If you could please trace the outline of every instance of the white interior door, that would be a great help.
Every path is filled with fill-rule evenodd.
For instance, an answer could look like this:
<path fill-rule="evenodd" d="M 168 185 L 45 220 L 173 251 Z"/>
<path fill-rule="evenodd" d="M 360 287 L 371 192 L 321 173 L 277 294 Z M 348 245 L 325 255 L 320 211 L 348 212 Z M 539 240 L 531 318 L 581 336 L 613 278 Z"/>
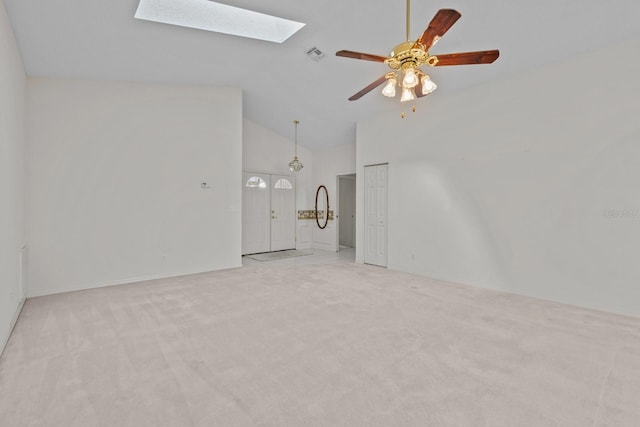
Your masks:
<path fill-rule="evenodd" d="M 270 251 L 270 175 L 266 174 L 248 173 L 244 172 L 243 177 L 242 240 L 242 254 L 250 254 Z"/>
<path fill-rule="evenodd" d="M 290 249 L 294 249 L 296 244 L 295 238 L 296 224 L 295 199 L 295 182 L 293 178 L 289 176 L 279 175 L 271 175 L 271 251 Z"/>
<path fill-rule="evenodd" d="M 364 263 L 387 267 L 387 198 L 388 164 L 365 167 L 365 222 Z"/>

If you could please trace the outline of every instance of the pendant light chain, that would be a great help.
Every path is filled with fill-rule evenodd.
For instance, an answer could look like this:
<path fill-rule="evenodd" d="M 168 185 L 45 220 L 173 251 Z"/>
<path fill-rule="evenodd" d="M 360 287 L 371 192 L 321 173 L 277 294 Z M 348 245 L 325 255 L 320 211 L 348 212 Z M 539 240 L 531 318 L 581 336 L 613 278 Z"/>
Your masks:
<path fill-rule="evenodd" d="M 295 126 L 294 140 L 295 142 L 294 155 L 297 159 L 297 130 L 299 122 L 298 120 L 294 120 Z"/>
<path fill-rule="evenodd" d="M 301 122 L 298 120 L 294 120 L 295 129 L 294 132 L 294 159 L 288 164 L 289 168 L 292 172 L 297 172 L 301 170 L 304 166 L 303 166 L 302 162 L 299 161 L 297 155 L 297 130 L 298 124 Z"/>

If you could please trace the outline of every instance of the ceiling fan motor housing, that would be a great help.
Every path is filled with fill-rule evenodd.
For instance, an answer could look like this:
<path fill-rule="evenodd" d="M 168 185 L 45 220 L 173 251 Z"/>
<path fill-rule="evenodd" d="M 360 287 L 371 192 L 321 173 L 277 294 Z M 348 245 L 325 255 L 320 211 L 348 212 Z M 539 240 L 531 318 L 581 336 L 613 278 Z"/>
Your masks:
<path fill-rule="evenodd" d="M 436 56 L 432 56 L 418 44 L 416 48 L 416 43 L 412 41 L 407 41 L 396 46 L 391 52 L 385 62 L 391 69 L 396 70 L 405 69 L 411 67 L 416 68 L 426 64 L 430 66 L 435 66 L 439 60 Z"/>

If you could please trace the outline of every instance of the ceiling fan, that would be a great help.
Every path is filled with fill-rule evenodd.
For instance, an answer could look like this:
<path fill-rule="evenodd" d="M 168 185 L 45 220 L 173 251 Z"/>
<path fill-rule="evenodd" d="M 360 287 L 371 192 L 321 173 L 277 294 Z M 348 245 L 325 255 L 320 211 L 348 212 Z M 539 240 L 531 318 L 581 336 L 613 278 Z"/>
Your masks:
<path fill-rule="evenodd" d="M 499 56 L 499 50 L 493 50 L 435 55 L 431 55 L 429 51 L 435 44 L 453 25 L 462 15 L 453 9 L 440 9 L 419 38 L 414 41 L 410 40 L 410 0 L 407 0 L 407 18 L 406 25 L 407 41 L 396 46 L 387 57 L 378 55 L 342 50 L 336 52 L 336 56 L 386 63 L 392 71 L 388 72 L 349 98 L 350 102 L 360 98 L 385 82 L 386 84 L 382 91 L 383 95 L 395 98 L 397 85 L 402 89 L 401 102 L 410 101 L 433 92 L 438 87 L 420 67 L 426 65 L 433 67 L 442 66 L 473 64 L 488 64 L 494 62 Z M 399 76 L 403 77 L 399 85 Z"/>

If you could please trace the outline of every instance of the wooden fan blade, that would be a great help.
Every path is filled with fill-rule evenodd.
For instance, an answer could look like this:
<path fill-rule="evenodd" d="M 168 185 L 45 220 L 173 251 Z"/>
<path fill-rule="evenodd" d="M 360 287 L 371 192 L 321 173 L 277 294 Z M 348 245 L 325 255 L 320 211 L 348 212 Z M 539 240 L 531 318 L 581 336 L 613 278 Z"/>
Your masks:
<path fill-rule="evenodd" d="M 377 87 L 386 81 L 387 80 L 386 75 L 386 74 L 381 77 L 370 84 L 349 98 L 348 97 L 349 101 L 353 101 L 357 100 Z"/>
<path fill-rule="evenodd" d="M 436 14 L 427 28 L 416 42 L 413 47 L 417 48 L 419 44 L 423 45 L 424 49 L 428 51 L 435 42 L 446 33 L 461 16 L 461 14 L 455 10 L 451 9 L 441 9 Z"/>
<path fill-rule="evenodd" d="M 420 98 L 425 96 L 427 96 L 423 94 L 423 89 L 422 80 L 420 79 L 418 83 L 419 84 L 415 86 L 414 91 L 416 98 Z"/>
<path fill-rule="evenodd" d="M 438 59 L 436 66 L 465 65 L 470 64 L 488 64 L 494 62 L 499 56 L 499 50 L 491 50 L 487 51 L 483 51 L 459 53 L 436 55 Z"/>
<path fill-rule="evenodd" d="M 371 54 L 357 52 L 345 50 L 341 50 L 336 52 L 336 56 L 351 58 L 356 59 L 372 61 L 377 62 L 383 62 L 388 58 L 383 56 Z"/>

